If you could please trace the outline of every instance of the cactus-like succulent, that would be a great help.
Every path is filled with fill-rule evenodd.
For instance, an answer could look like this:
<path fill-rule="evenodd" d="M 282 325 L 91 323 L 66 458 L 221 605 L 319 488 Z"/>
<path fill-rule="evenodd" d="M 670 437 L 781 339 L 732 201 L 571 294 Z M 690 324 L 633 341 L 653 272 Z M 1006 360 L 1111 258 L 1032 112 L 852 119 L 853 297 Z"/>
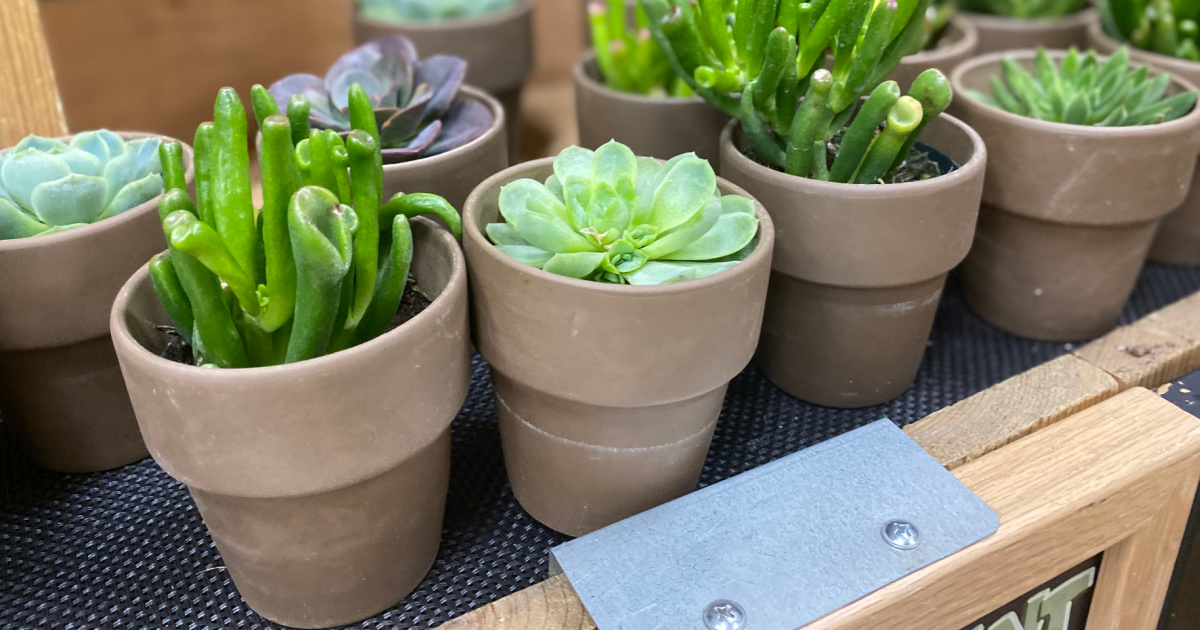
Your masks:
<path fill-rule="evenodd" d="M 631 30 L 627 23 L 627 0 L 595 0 L 587 4 L 589 21 L 597 63 L 606 85 L 614 90 L 656 96 L 689 96 L 693 93 L 689 85 L 675 74 L 667 58 L 651 36 L 646 15 L 639 1 L 636 5 L 636 28 Z"/>
<path fill-rule="evenodd" d="M 667 53 L 676 71 L 713 105 L 739 120 L 756 158 L 793 175 L 831 181 L 867 184 L 890 181 L 907 159 L 924 126 L 948 106 L 953 95 L 948 82 L 938 70 L 929 70 L 914 82 L 909 96 L 902 96 L 895 81 L 884 81 L 904 56 L 922 49 L 927 38 L 923 18 L 931 0 L 826 0 L 812 3 L 784 0 L 643 0 L 652 32 Z M 869 97 L 855 116 L 862 95 Z M 824 68 L 831 58 L 832 70 Z"/>
<path fill-rule="evenodd" d="M 935 2 L 928 7 L 925 14 L 925 26 L 926 40 L 922 50 L 932 50 L 937 48 L 949 24 L 958 13 L 959 9 L 957 2 L 949 1 L 945 2 Z"/>
<path fill-rule="evenodd" d="M 76 134 L 68 143 L 32 135 L 25 138 L 10 151 L 0 156 L 0 240 L 20 238 L 52 233 L 96 222 L 125 212 L 162 194 L 164 188 L 158 151 L 162 139 L 153 137 L 127 141 L 107 129 Z"/>
<path fill-rule="evenodd" d="M 528 178 L 515 181 L 502 188 L 498 205 L 505 222 L 486 226 L 487 237 L 504 253 L 522 263 L 562 276 L 613 283 L 644 285 L 662 284 L 699 278 L 727 270 L 746 258 L 755 249 L 758 226 L 754 203 L 743 196 L 718 194 L 716 176 L 709 163 L 689 152 L 664 163 L 648 158 L 639 158 L 625 145 L 612 141 L 593 152 L 576 146 L 564 150 L 554 161 L 554 173 L 543 183 Z"/>
<path fill-rule="evenodd" d="M 393 24 L 400 24 L 411 22 L 439 21 L 457 18 L 482 16 L 514 6 L 517 0 L 358 0 L 358 13 L 366 19 Z"/>
<path fill-rule="evenodd" d="M 1139 48 L 1165 55 L 1200 62 L 1200 2 L 1173 2 L 1169 0 L 1101 0 L 1098 4 L 1102 25 L 1109 36 Z"/>
<path fill-rule="evenodd" d="M 1061 17 L 1083 10 L 1087 5 L 1087 0 L 958 0 L 961 9 L 968 12 L 989 14 L 1022 19 L 1048 19 Z"/>
<path fill-rule="evenodd" d="M 482 103 L 457 97 L 468 67 L 460 58 L 438 55 L 421 61 L 411 41 L 401 36 L 390 36 L 367 43 L 341 57 L 328 71 L 324 78 L 309 74 L 291 75 L 274 83 L 269 89 L 280 110 L 287 111 L 290 118 L 307 117 L 311 127 L 348 134 L 352 128 L 349 106 L 350 85 L 360 84 L 369 96 L 385 163 L 397 163 L 442 153 L 463 145 L 485 133 L 494 122 L 493 114 Z M 290 101 L 297 95 L 305 98 L 294 103 Z"/>
<path fill-rule="evenodd" d="M 168 142 L 160 148 L 168 190 L 158 207 L 170 250 L 151 261 L 150 272 L 156 293 L 181 336 L 190 343 L 198 365 L 226 368 L 262 366 L 306 360 L 362 343 L 387 331 L 402 298 L 414 249 L 408 217 L 423 214 L 438 215 L 460 237 L 459 214 L 442 197 L 426 194 L 398 194 L 384 204 L 382 197 L 382 161 L 369 97 L 357 83 L 349 88 L 351 117 L 357 125 L 344 139 L 332 130 L 314 130 L 304 152 L 293 144 L 293 127 L 264 88 L 255 85 L 253 103 L 262 134 L 260 157 L 264 206 L 256 211 L 251 199 L 246 113 L 236 91 L 227 87 L 218 94 L 213 122 L 200 125 L 195 144 L 196 202 L 191 199 L 182 184 L 182 166 L 177 145 Z"/>
<path fill-rule="evenodd" d="M 1038 50 L 1033 74 L 1012 58 L 1003 59 L 1003 76 L 991 78 L 991 95 L 972 90 L 967 95 L 986 104 L 1016 114 L 1047 121 L 1090 126 L 1132 126 L 1154 124 L 1178 118 L 1191 111 L 1197 100 L 1197 92 L 1191 91 L 1165 96 L 1171 76 L 1164 73 L 1151 77 L 1146 65 L 1133 70 L 1129 65 L 1129 51 L 1124 46 L 1103 63 L 1093 50 L 1082 56 L 1074 47 L 1057 64 L 1043 48 Z"/>

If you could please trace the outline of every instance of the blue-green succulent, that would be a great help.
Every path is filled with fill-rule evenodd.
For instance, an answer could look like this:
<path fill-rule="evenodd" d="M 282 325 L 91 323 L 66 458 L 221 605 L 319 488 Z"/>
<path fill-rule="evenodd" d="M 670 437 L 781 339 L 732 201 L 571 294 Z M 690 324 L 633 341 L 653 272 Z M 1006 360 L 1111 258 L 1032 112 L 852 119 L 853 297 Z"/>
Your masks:
<path fill-rule="evenodd" d="M 25 138 L 10 151 L 0 155 L 0 240 L 21 238 L 63 231 L 115 216 L 158 197 L 164 190 L 161 165 L 158 155 L 161 138 L 153 137 L 127 141 L 107 129 L 76 134 L 69 142 L 31 135 Z"/>
<path fill-rule="evenodd" d="M 399 24 L 416 21 L 437 21 L 458 18 L 480 16 L 508 8 L 516 4 L 516 0 L 359 0 L 359 13 L 365 18 L 378 21 Z"/>
<path fill-rule="evenodd" d="M 503 253 L 524 264 L 567 277 L 622 284 L 651 285 L 701 278 L 729 269 L 750 255 L 757 243 L 758 222 L 753 201 L 743 196 L 719 194 L 715 172 L 709 163 L 689 152 L 663 163 L 653 159 L 636 157 L 628 147 L 613 141 L 594 151 L 572 146 L 561 153 L 554 162 L 554 172 L 544 183 L 524 178 L 503 186 L 499 198 L 499 210 L 506 222 L 489 224 L 486 229 L 489 238 Z"/>

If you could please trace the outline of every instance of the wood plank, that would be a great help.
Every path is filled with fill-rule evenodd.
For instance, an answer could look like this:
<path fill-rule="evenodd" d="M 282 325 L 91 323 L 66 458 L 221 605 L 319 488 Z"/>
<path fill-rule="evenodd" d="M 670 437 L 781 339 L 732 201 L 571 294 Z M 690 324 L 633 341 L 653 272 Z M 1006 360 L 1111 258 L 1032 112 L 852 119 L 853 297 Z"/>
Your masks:
<path fill-rule="evenodd" d="M 1117 379 L 1122 390 L 1134 387 L 1154 388 L 1190 372 L 1200 367 L 1200 293 L 1172 304 L 1129 325 L 1121 327 L 1075 351 L 1074 355 L 1102 369 Z"/>
<path fill-rule="evenodd" d="M 52 137 L 65 135 L 67 130 L 48 48 L 44 37 L 37 0 L 3 0 L 0 4 L 0 148 L 12 146 L 30 133 Z"/>
<path fill-rule="evenodd" d="M 440 626 L 439 630 L 597 630 L 594 623 L 565 576 L 560 575 L 523 590 Z"/>

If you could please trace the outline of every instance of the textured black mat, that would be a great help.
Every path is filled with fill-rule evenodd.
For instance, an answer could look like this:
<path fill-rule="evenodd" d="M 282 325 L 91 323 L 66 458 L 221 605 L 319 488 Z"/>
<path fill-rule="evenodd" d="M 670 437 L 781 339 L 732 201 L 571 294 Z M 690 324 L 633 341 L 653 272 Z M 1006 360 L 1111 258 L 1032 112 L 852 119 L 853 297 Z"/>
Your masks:
<path fill-rule="evenodd" d="M 0 437 L 0 629 L 59 628 L 78 630 L 94 628 L 276 628 L 243 605 L 185 489 L 149 460 L 95 476 L 46 473 L 28 462 L 8 437 Z M 952 282 L 943 301 L 918 381 L 907 393 L 889 404 L 861 410 L 837 410 L 807 405 L 778 391 L 751 366 L 732 382 L 701 483 L 711 484 L 882 417 L 906 424 L 1069 350 L 1068 345 L 1024 341 L 998 331 L 969 312 Z M 429 628 L 546 578 L 546 549 L 566 539 L 531 520 L 516 503 L 506 483 L 486 368 L 477 360 L 472 392 L 454 427 L 453 473 L 441 552 L 431 573 L 411 596 L 359 628 Z M 1200 289 L 1200 270 L 1147 267 L 1124 315 L 1125 324 Z"/>

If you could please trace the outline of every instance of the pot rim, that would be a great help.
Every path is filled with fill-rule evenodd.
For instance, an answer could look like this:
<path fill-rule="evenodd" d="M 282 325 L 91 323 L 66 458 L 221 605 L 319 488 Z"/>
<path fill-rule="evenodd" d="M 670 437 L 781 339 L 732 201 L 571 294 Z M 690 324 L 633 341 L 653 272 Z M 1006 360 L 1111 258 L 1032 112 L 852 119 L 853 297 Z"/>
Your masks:
<path fill-rule="evenodd" d="M 50 246 L 86 238 L 103 238 L 109 233 L 128 223 L 135 221 L 149 212 L 157 212 L 158 204 L 163 195 L 160 195 L 113 217 L 79 227 L 52 234 L 5 240 L 0 240 L 0 255 L 11 252 L 35 249 L 39 247 Z M 189 144 L 166 135 L 147 132 L 138 132 L 116 131 L 124 139 L 138 139 L 152 137 L 158 137 L 166 141 L 180 142 L 184 148 L 184 153 L 187 158 L 185 168 L 185 181 L 190 182 L 194 179 L 193 149 Z M 55 138 L 59 140 L 68 140 L 79 134 L 69 134 Z M 15 146 L 0 150 L 0 155 L 10 152 Z"/>
<path fill-rule="evenodd" d="M 683 97 L 670 96 L 664 97 L 652 97 L 647 95 L 621 91 L 609 87 L 604 83 L 594 78 L 589 70 L 594 68 L 599 71 L 595 63 L 596 55 L 594 48 L 588 48 L 574 66 L 572 72 L 577 86 L 584 87 L 594 92 L 602 94 L 607 98 L 634 103 L 641 106 L 654 107 L 701 104 L 707 105 L 706 101 L 698 95 Z"/>
<path fill-rule="evenodd" d="M 355 21 L 380 28 L 400 29 L 412 31 L 423 31 L 433 33 L 491 27 L 510 21 L 522 18 L 526 15 L 531 13 L 534 7 L 534 0 L 518 0 L 515 4 L 511 7 L 480 16 L 472 16 L 460 17 L 443 20 L 414 21 L 399 23 L 386 22 L 362 17 L 356 6 L 353 10 Z"/>
<path fill-rule="evenodd" d="M 1096 19 L 1096 9 L 1089 5 L 1078 11 L 1058 17 L 1048 18 L 1021 18 L 984 13 L 961 11 L 960 15 L 974 22 L 976 26 L 994 30 L 1010 31 L 1047 30 L 1085 26 Z"/>
<path fill-rule="evenodd" d="M 1200 71 L 1200 62 L 1175 57 L 1137 47 L 1132 44 L 1119 41 L 1112 37 L 1105 31 L 1101 22 L 1097 20 L 1092 22 L 1087 29 L 1089 37 L 1115 50 L 1123 46 L 1127 46 L 1131 54 L 1131 58 L 1148 63 L 1152 69 L 1158 69 L 1165 72 L 1172 72 L 1172 76 L 1175 77 L 1171 66 L 1178 66 L 1184 68 L 1191 68 L 1195 71 Z"/>
<path fill-rule="evenodd" d="M 491 176 L 476 187 L 465 202 L 463 210 L 464 247 L 468 239 L 495 262 L 515 273 L 529 275 L 539 280 L 597 292 L 606 295 L 662 297 L 689 293 L 750 275 L 764 259 L 770 257 L 774 248 L 774 226 L 768 213 L 759 201 L 743 189 L 718 176 L 718 186 L 724 186 L 728 193 L 743 196 L 753 201 L 759 223 L 758 244 L 749 256 L 730 269 L 699 279 L 660 285 L 626 285 L 568 278 L 523 264 L 500 252 L 486 237 L 476 224 L 476 216 L 481 205 L 479 200 L 485 192 L 497 187 L 499 181 L 544 167 L 552 165 L 556 157 L 548 157 L 512 166 Z"/>
<path fill-rule="evenodd" d="M 115 345 L 123 344 L 136 349 L 129 357 L 153 366 L 154 370 L 181 378 L 199 379 L 210 383 L 235 382 L 245 377 L 259 377 L 272 376 L 282 378 L 353 362 L 366 354 L 386 350 L 382 345 L 399 345 L 418 333 L 414 331 L 443 317 L 451 307 L 449 295 L 453 286 L 466 286 L 466 262 L 461 248 L 448 230 L 423 217 L 415 217 L 414 221 L 422 222 L 435 234 L 434 238 L 451 253 L 452 271 L 444 289 L 423 311 L 400 326 L 359 345 L 327 355 L 295 363 L 262 367 L 211 369 L 175 362 L 160 356 L 146 348 L 132 335 L 125 321 L 125 315 L 135 290 L 149 279 L 148 263 L 144 265 L 127 281 L 118 294 L 110 314 L 110 332 Z"/>
<path fill-rule="evenodd" d="M 408 161 L 382 165 L 385 172 L 392 172 L 421 167 L 434 167 L 443 162 L 455 160 L 460 156 L 475 150 L 476 148 L 494 140 L 497 135 L 505 132 L 507 121 L 506 114 L 503 107 L 498 100 L 485 91 L 464 83 L 460 89 L 460 94 L 480 102 L 490 110 L 493 116 L 493 124 L 484 133 L 465 144 L 445 152 Z"/>
<path fill-rule="evenodd" d="M 990 53 L 972 58 L 957 66 L 951 74 L 950 79 L 953 91 L 961 96 L 961 106 L 969 110 L 975 115 L 985 116 L 1005 124 L 1027 126 L 1048 134 L 1066 134 L 1094 138 L 1118 138 L 1141 137 L 1149 135 L 1172 135 L 1200 125 L 1200 103 L 1188 113 L 1175 120 L 1149 125 L 1114 127 L 1101 127 L 1045 121 L 1012 113 L 987 105 L 968 96 L 962 80 L 968 72 L 991 65 L 998 71 L 993 76 L 1000 76 L 999 65 L 1004 58 L 1010 57 L 1018 61 L 1033 60 L 1037 52 L 1031 48 Z M 1146 64 L 1154 74 L 1169 74 L 1173 84 L 1182 91 L 1200 91 L 1191 82 L 1152 64 Z M 1058 60 L 1067 55 L 1067 50 L 1048 51 L 1052 59 Z M 1108 56 L 1099 56 L 1100 60 L 1106 60 Z"/>
<path fill-rule="evenodd" d="M 722 146 L 729 145 L 735 161 L 758 168 L 775 186 L 788 187 L 795 186 L 798 181 L 822 194 L 852 199 L 866 199 L 880 197 L 902 198 L 927 195 L 932 189 L 953 187 L 970 181 L 974 177 L 981 176 L 986 166 L 987 149 L 982 137 L 971 127 L 956 117 L 943 113 L 937 116 L 967 136 L 973 148 L 970 159 L 954 171 L 926 180 L 889 184 L 856 184 L 824 181 L 790 175 L 763 165 L 745 155 L 733 141 L 733 132 L 741 122 L 736 118 L 730 121 L 722 132 L 720 142 Z"/>
<path fill-rule="evenodd" d="M 924 65 L 970 53 L 978 47 L 979 35 L 978 29 L 971 20 L 960 14 L 956 14 L 947 25 L 947 29 L 957 29 L 961 37 L 947 46 L 921 51 L 912 55 L 902 58 L 901 65 L 909 65 L 913 66 Z M 945 35 L 951 35 L 950 31 Z"/>

